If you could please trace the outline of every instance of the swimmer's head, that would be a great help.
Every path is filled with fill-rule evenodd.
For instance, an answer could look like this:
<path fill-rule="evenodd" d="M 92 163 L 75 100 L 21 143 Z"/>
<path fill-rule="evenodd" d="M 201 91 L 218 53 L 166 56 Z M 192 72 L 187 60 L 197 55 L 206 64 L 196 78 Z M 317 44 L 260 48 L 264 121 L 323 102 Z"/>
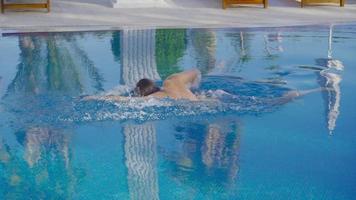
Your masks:
<path fill-rule="evenodd" d="M 147 96 L 159 91 L 160 91 L 160 88 L 156 86 L 154 82 L 152 80 L 144 78 L 137 82 L 135 90 L 135 93 L 139 96 Z"/>

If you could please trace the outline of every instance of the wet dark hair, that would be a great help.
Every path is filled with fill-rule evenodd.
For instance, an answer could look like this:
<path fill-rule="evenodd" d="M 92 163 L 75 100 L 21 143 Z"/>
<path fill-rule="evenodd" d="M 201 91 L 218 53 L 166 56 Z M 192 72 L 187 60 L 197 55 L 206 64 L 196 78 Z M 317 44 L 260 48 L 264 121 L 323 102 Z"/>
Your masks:
<path fill-rule="evenodd" d="M 144 78 L 137 82 L 136 87 L 134 91 L 137 96 L 147 96 L 156 92 L 160 91 L 160 88 L 156 86 L 154 82 L 152 80 Z"/>

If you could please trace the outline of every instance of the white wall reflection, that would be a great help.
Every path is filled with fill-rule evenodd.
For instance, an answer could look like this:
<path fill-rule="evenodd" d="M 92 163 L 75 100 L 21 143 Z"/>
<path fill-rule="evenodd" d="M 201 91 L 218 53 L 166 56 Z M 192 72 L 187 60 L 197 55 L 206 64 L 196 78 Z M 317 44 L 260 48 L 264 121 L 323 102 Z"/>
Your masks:
<path fill-rule="evenodd" d="M 125 162 L 128 172 L 127 178 L 128 182 L 128 187 L 131 199 L 154 199 L 159 199 L 158 175 L 157 172 L 157 149 L 156 130 L 153 124 L 149 123 L 141 125 L 125 125 L 123 130 L 125 138 L 124 150 L 126 159 Z"/>
<path fill-rule="evenodd" d="M 147 30 L 123 29 L 121 35 L 121 50 L 122 82 L 126 85 L 131 86 L 135 86 L 138 81 L 143 78 L 149 78 L 153 80 L 159 80 L 161 79 L 157 71 L 157 66 L 155 56 L 155 35 L 156 29 Z"/>

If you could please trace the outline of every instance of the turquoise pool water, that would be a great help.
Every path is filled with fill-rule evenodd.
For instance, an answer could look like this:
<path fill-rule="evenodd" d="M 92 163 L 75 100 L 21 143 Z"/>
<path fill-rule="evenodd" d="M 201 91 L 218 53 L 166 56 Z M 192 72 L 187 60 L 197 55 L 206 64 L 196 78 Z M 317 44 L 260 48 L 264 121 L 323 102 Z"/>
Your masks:
<path fill-rule="evenodd" d="M 356 25 L 335 25 L 328 26 L 245 29 L 171 29 L 143 30 L 128 29 L 123 31 L 14 34 L 2 34 L 0 41 L 0 199 L 347 199 L 354 199 L 356 188 L 356 80 Z M 195 102 L 164 100 L 135 100 L 124 102 L 81 101 L 80 95 L 122 94 L 128 92 L 139 78 L 145 77 L 155 79 L 159 85 L 168 75 L 196 67 L 203 73 L 201 85 L 195 92 L 216 100 Z M 284 95 L 293 90 L 305 91 L 312 89 L 318 90 L 296 99 L 284 99 Z"/>

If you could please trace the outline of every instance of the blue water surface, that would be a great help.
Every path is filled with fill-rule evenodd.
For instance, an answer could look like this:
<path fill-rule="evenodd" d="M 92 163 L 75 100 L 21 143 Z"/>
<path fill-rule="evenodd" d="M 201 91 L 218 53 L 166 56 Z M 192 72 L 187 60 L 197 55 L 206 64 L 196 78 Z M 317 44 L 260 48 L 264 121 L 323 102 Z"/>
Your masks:
<path fill-rule="evenodd" d="M 0 40 L 0 199 L 233 199 L 354 199 L 356 188 L 356 84 L 355 79 L 356 25 L 349 25 L 240 29 L 126 29 L 119 31 L 93 32 L 39 33 L 3 34 Z M 150 99 L 132 99 L 121 102 L 92 100 L 84 102 L 83 95 L 120 95 L 129 93 L 140 78 L 151 78 L 159 84 L 170 75 L 197 67 L 202 73 L 201 84 L 193 90 L 202 100 L 197 102 Z M 288 95 L 296 91 L 303 93 L 300 97 L 290 99 Z"/>

